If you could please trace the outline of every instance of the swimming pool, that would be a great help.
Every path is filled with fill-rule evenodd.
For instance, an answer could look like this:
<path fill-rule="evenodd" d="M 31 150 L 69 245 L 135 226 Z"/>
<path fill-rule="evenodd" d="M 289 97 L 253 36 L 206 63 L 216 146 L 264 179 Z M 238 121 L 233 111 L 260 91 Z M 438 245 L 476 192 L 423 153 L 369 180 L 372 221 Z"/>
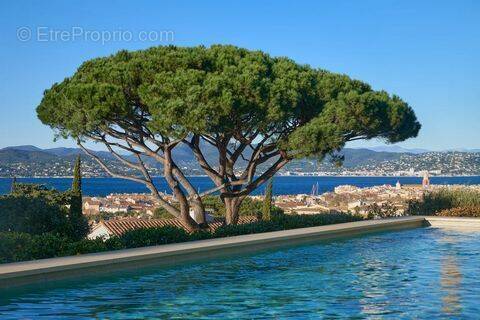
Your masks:
<path fill-rule="evenodd" d="M 221 319 L 284 318 L 303 319 L 324 317 L 355 318 L 477 318 L 480 310 L 480 233 L 438 228 L 419 228 L 409 230 L 383 233 L 259 253 L 253 255 L 233 257 L 174 267 L 142 270 L 132 274 L 62 286 L 8 295 L 3 292 L 0 301 L 0 319 L 50 318 L 55 319 L 103 318 L 114 319 L 161 318 L 216 318 Z"/>

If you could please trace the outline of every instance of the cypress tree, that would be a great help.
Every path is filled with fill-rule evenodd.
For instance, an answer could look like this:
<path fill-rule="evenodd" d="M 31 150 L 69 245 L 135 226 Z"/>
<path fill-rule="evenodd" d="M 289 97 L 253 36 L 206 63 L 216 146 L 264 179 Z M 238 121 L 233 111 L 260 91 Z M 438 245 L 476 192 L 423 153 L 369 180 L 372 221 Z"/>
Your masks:
<path fill-rule="evenodd" d="M 270 179 L 266 187 L 264 203 L 263 204 L 263 210 L 262 219 L 266 221 L 267 221 L 271 220 L 272 202 L 272 195 L 273 183 L 272 179 Z"/>
<path fill-rule="evenodd" d="M 80 239 L 87 235 L 89 229 L 88 222 L 83 215 L 82 209 L 83 205 L 82 201 L 81 168 L 81 159 L 79 154 L 75 163 L 73 175 L 74 175 L 70 192 L 70 218 L 72 230 L 72 233 L 75 238 Z"/>
<path fill-rule="evenodd" d="M 82 193 L 81 188 L 81 159 L 79 154 L 76 160 L 73 172 L 74 178 L 73 176 L 72 188 L 72 192 L 81 196 Z"/>
<path fill-rule="evenodd" d="M 11 193 L 14 193 L 15 192 L 16 184 L 16 177 L 14 176 L 12 180 L 11 189 Z"/>

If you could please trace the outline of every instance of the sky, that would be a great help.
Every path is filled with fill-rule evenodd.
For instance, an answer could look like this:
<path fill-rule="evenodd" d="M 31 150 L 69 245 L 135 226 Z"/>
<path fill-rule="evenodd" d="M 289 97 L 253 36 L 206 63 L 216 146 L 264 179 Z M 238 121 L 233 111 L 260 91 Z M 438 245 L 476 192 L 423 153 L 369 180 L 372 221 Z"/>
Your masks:
<path fill-rule="evenodd" d="M 37 119 L 35 109 L 41 100 L 44 90 L 74 73 L 81 63 L 91 58 L 109 55 L 122 49 L 135 50 L 161 45 L 193 46 L 198 45 L 231 44 L 246 48 L 262 50 L 274 56 L 287 56 L 298 62 L 344 74 L 371 84 L 373 88 L 398 95 L 413 107 L 423 127 L 418 137 L 398 144 L 403 147 L 436 150 L 467 148 L 480 148 L 480 62 L 480 1 L 400 1 L 388 0 L 366 1 L 150 1 L 17 1 L 0 2 L 0 148 L 15 145 L 35 145 L 43 148 L 75 145 L 72 140 L 53 141 L 53 131 Z M 349 144 L 353 147 L 381 145 L 381 140 Z"/>

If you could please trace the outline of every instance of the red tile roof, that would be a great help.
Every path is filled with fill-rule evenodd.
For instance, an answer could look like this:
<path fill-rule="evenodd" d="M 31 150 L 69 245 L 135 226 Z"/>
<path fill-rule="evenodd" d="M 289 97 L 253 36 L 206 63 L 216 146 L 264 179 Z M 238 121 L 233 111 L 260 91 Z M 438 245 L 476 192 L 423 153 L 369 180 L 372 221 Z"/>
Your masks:
<path fill-rule="evenodd" d="M 122 219 L 102 220 L 94 229 L 98 228 L 102 225 L 107 228 L 108 232 L 112 235 L 120 236 L 127 231 L 136 229 L 147 228 L 151 228 L 169 226 L 173 226 L 187 230 L 186 226 L 182 222 L 177 219 L 150 219 L 128 218 Z M 222 226 L 225 222 L 224 218 L 215 218 L 213 222 L 209 223 L 209 229 L 213 231 Z M 240 216 L 238 224 L 244 224 L 249 223 L 257 221 L 257 218 L 253 216 Z"/>

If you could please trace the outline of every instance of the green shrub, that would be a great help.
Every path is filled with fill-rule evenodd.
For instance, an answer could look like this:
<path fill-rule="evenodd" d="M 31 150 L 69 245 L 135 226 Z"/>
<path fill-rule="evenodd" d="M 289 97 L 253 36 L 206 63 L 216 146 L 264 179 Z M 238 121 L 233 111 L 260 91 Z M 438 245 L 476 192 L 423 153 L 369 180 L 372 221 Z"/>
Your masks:
<path fill-rule="evenodd" d="M 32 235 L 32 241 L 25 247 L 25 256 L 28 259 L 40 259 L 49 258 L 57 256 L 64 255 L 63 253 L 71 240 L 65 237 L 60 236 L 53 234 L 47 233 L 40 235 Z"/>
<path fill-rule="evenodd" d="M 61 255 L 69 241 L 67 238 L 52 234 L 33 235 L 25 233 L 13 232 L 0 232 L 0 261 L 5 262 L 9 262 L 48 258 Z"/>
<path fill-rule="evenodd" d="M 247 197 L 242 202 L 240 206 L 239 213 L 240 216 L 252 216 L 261 217 L 263 210 L 263 202 L 259 200 L 254 199 Z M 225 207 L 219 196 L 209 195 L 202 198 L 203 203 L 206 209 L 210 209 L 213 213 L 214 216 L 221 217 L 225 217 Z M 272 211 L 272 215 L 275 214 L 276 215 L 283 214 L 283 210 L 280 208 L 272 205 L 271 209 Z"/>
<path fill-rule="evenodd" d="M 282 225 L 282 230 L 317 226 L 333 224 L 340 223 L 351 222 L 363 220 L 363 217 L 359 215 L 355 215 L 347 213 L 335 212 L 331 212 L 329 213 L 323 213 L 308 215 L 282 215 L 277 217 L 275 221 L 279 221 Z"/>
<path fill-rule="evenodd" d="M 264 200 L 263 203 L 261 219 L 263 220 L 270 221 L 272 217 L 272 209 L 273 203 L 272 205 L 273 189 L 273 181 L 274 180 L 270 179 L 266 187 Z"/>
<path fill-rule="evenodd" d="M 268 221 L 260 221 L 247 224 L 223 226 L 217 229 L 214 234 L 214 238 L 241 235 L 284 230 L 333 224 L 364 220 L 360 215 L 353 215 L 345 213 L 319 213 L 321 214 L 307 215 L 282 215 L 274 216 L 272 220 Z"/>
<path fill-rule="evenodd" d="M 239 211 L 239 215 L 242 216 L 251 216 L 262 217 L 263 213 L 264 206 L 264 202 L 259 200 L 253 199 L 249 197 L 246 197 L 242 202 Z M 272 204 L 271 207 L 271 212 L 272 216 L 281 212 L 283 213 L 283 210 L 277 207 Z"/>
<path fill-rule="evenodd" d="M 105 241 L 101 238 L 91 240 L 89 239 L 84 239 L 79 241 L 73 242 L 68 243 L 62 251 L 60 255 L 74 255 L 90 253 L 100 252 L 112 250 L 121 249 L 122 247 L 120 243 L 118 243 L 118 246 L 113 246 L 109 245 L 111 240 Z M 117 237 L 112 239 L 118 239 Z"/>
<path fill-rule="evenodd" d="M 101 212 L 93 214 L 88 214 L 88 219 L 91 221 L 96 221 L 98 222 L 102 220 L 109 220 L 113 218 L 126 217 L 138 217 L 147 216 L 147 214 L 142 212 L 132 211 L 125 212 L 121 211 L 117 212 L 107 212 L 101 211 Z M 154 215 L 154 218 L 161 218 L 159 217 L 158 217 Z"/>
<path fill-rule="evenodd" d="M 262 215 L 264 202 L 254 199 L 248 197 L 243 200 L 239 210 L 239 216 L 252 216 L 261 217 Z M 202 201 L 206 210 L 208 210 L 213 216 L 220 217 L 225 217 L 225 207 L 219 196 L 209 195 L 202 198 Z M 169 213 L 164 208 L 160 207 L 155 209 L 153 217 L 163 219 L 175 218 Z M 280 215 L 284 213 L 282 209 L 273 205 L 271 207 L 271 215 Z"/>
<path fill-rule="evenodd" d="M 26 233 L 12 232 L 0 232 L 0 263 L 49 258 L 61 256 L 65 256 L 121 249 L 125 247 L 116 236 L 104 241 L 101 238 L 93 240 L 85 239 L 78 241 L 73 241 L 68 238 L 49 233 L 38 235 L 34 235 Z"/>
<path fill-rule="evenodd" d="M 154 228 L 149 228 L 137 229 L 128 231 L 121 236 L 120 240 L 126 248 L 142 247 L 156 245 L 180 242 L 189 241 L 189 234 L 183 229 L 171 226 L 164 226 L 166 227 Z"/>
<path fill-rule="evenodd" d="M 89 227 L 87 219 L 79 212 L 73 212 L 67 207 L 75 200 L 79 201 L 77 196 L 72 191 L 61 192 L 46 188 L 44 185 L 15 183 L 14 187 L 10 195 L 0 196 L 0 231 L 9 231 L 24 232 L 34 234 L 52 233 L 71 238 L 73 240 L 79 240 L 85 237 L 89 231 Z"/>
<path fill-rule="evenodd" d="M 0 231 L 12 231 L 29 233 L 34 234 L 42 234 L 48 232 L 56 233 L 64 235 L 68 232 L 68 209 L 51 203 L 44 198 L 38 197 L 30 197 L 18 195 L 7 195 L 0 197 Z"/>
<path fill-rule="evenodd" d="M 193 241 L 210 239 L 213 238 L 213 233 L 208 230 L 198 230 L 200 231 L 196 231 L 193 233 L 189 234 L 189 240 L 187 241 Z"/>
<path fill-rule="evenodd" d="M 379 205 L 376 203 L 374 203 L 368 206 L 366 210 L 367 212 L 367 217 L 370 219 L 380 219 L 392 217 L 396 217 L 397 215 L 397 209 L 393 204 L 389 202 L 386 202 Z"/>
<path fill-rule="evenodd" d="M 155 209 L 153 214 L 153 218 L 160 219 L 167 219 L 176 218 L 164 208 L 163 207 L 159 207 Z"/>
<path fill-rule="evenodd" d="M 411 215 L 433 215 L 443 210 L 461 207 L 480 207 L 480 191 L 469 189 L 471 188 L 442 188 L 442 189 L 429 192 L 424 195 L 423 199 L 409 202 L 407 213 Z"/>
<path fill-rule="evenodd" d="M 32 240 L 32 236 L 26 233 L 10 232 L 0 232 L 0 263 L 13 262 L 22 260 L 22 257 L 25 251 L 26 246 L 30 244 Z M 27 259 L 31 259 L 29 256 Z"/>
<path fill-rule="evenodd" d="M 275 231 L 281 230 L 281 226 L 274 221 L 259 221 L 251 223 L 238 225 L 227 225 L 220 227 L 214 232 L 213 237 L 217 238 L 250 234 Z"/>
<path fill-rule="evenodd" d="M 203 196 L 202 201 L 206 210 L 209 210 L 214 216 L 221 217 L 225 216 L 225 207 L 219 196 L 212 195 L 208 195 L 204 197 Z"/>
<path fill-rule="evenodd" d="M 443 210 L 437 213 L 438 216 L 455 217 L 480 217 L 480 206 L 471 206 L 469 207 L 460 207 L 448 209 Z"/>
<path fill-rule="evenodd" d="M 120 237 L 112 237 L 106 240 L 100 239 L 74 241 L 70 238 L 50 233 L 37 235 L 15 232 L 0 232 L 0 263 L 38 259 L 122 249 L 191 241 L 223 237 L 308 227 L 362 220 L 361 216 L 342 213 L 325 213 L 313 215 L 283 215 L 273 216 L 271 221 L 260 221 L 248 224 L 224 226 L 219 228 L 213 233 L 203 230 L 189 234 L 183 229 L 171 226 L 156 228 L 149 228 L 132 230 L 127 232 Z"/>

